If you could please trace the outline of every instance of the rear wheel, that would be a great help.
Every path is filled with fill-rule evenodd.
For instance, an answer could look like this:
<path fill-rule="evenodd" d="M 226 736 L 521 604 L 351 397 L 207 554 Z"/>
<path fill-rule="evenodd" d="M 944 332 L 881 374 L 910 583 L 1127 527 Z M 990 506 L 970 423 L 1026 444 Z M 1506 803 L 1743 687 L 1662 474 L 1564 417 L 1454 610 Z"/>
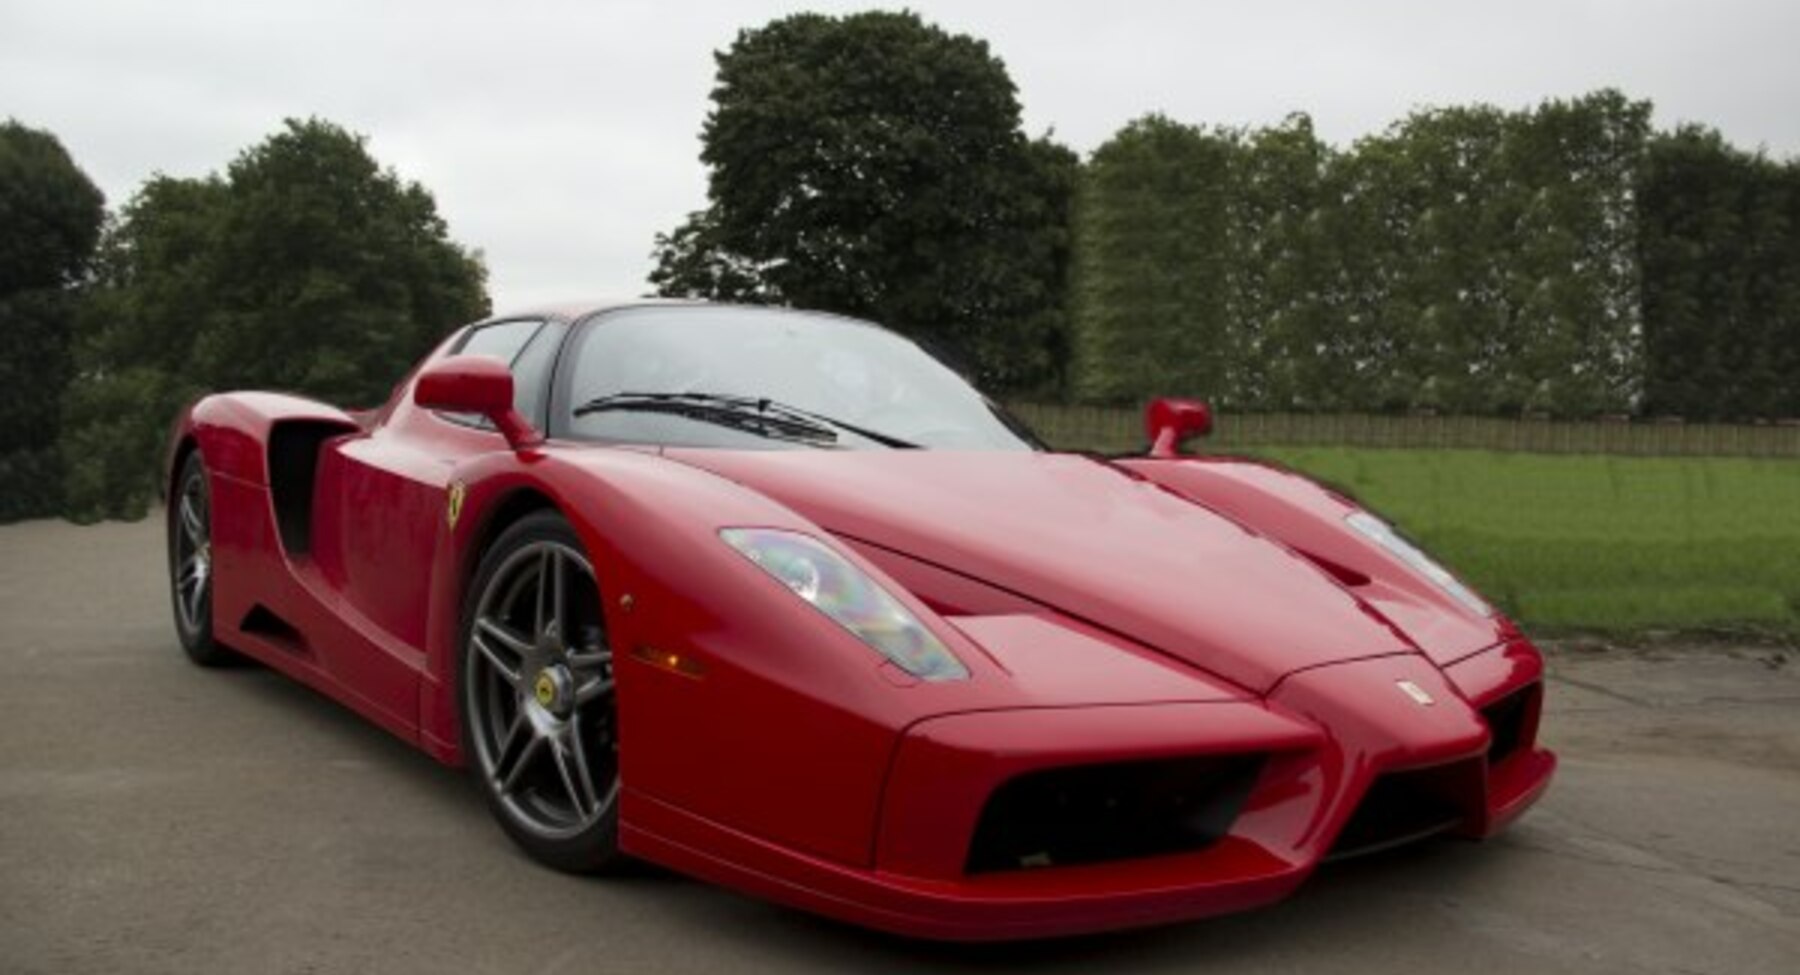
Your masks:
<path fill-rule="evenodd" d="M 234 655 L 214 640 L 212 616 L 213 564 L 210 490 L 205 466 L 198 449 L 189 453 L 181 468 L 168 508 L 168 554 L 171 594 L 177 635 L 185 652 L 194 663 L 209 668 L 232 662 Z"/>
<path fill-rule="evenodd" d="M 600 871 L 618 864 L 619 759 L 612 656 L 605 632 L 599 591 L 593 568 L 571 526 L 553 511 L 530 515 L 509 527 L 482 557 L 461 628 L 460 709 L 466 755 L 493 812 L 508 835 L 537 860 L 572 873 Z"/>

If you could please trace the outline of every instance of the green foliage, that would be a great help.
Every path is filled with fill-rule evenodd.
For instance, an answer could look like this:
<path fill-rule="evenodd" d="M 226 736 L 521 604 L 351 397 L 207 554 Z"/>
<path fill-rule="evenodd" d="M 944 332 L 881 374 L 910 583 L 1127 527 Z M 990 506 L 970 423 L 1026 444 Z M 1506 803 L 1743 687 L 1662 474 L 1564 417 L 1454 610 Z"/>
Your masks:
<path fill-rule="evenodd" d="M 57 404 L 71 374 L 70 336 L 79 295 L 104 218 L 103 197 L 53 135 L 9 121 L 0 125 L 0 343 L 5 347 L 0 356 L 0 522 L 53 514 L 60 505 L 61 468 L 56 446 L 61 422 Z"/>
<path fill-rule="evenodd" d="M 1647 412 L 1705 419 L 1800 417 L 1800 162 L 1779 163 L 1732 148 L 1714 130 L 1686 127 L 1652 141 L 1640 205 Z"/>
<path fill-rule="evenodd" d="M 1066 149 L 1021 134 L 1016 93 L 1004 67 L 983 42 L 926 25 L 916 14 L 871 12 L 838 18 L 800 13 L 739 34 L 731 48 L 718 54 L 714 106 L 704 126 L 702 159 L 709 167 L 709 206 L 657 241 L 658 266 L 649 279 L 660 294 L 790 304 L 871 318 L 929 342 L 952 347 L 972 359 L 991 386 L 1015 389 L 1057 383 L 1065 330 L 1061 309 L 1067 265 L 1067 217 L 1077 161 Z"/>
<path fill-rule="evenodd" d="M 27 290 L 67 287 L 80 282 L 100 232 L 104 202 L 102 194 L 74 163 L 55 135 L 9 120 L 0 125 L 0 296 Z"/>
<path fill-rule="evenodd" d="M 1076 322 L 1077 393 L 1087 399 L 1114 401 L 1140 396 L 1146 390 L 1210 390 L 1220 401 L 1229 398 L 1228 371 L 1238 359 L 1230 289 L 1233 234 L 1231 207 L 1237 135 L 1227 132 L 1207 132 L 1152 115 L 1131 124 L 1097 150 L 1083 174 L 1077 205 L 1073 305 Z"/>
<path fill-rule="evenodd" d="M 137 516 L 154 493 L 157 452 L 181 403 L 208 389 L 277 388 L 357 407 L 385 400 L 390 384 L 446 331 L 489 311 L 481 260 L 450 240 L 429 192 L 378 166 L 357 136 L 322 120 L 289 121 L 283 130 L 239 156 L 223 175 L 198 179 L 152 178 L 132 200 L 102 248 L 99 287 L 81 318 L 80 375 L 64 400 L 67 505 L 76 519 Z"/>
<path fill-rule="evenodd" d="M 1204 395 L 1226 406 L 1266 410 L 1430 410 L 1476 413 L 1541 410 L 1570 415 L 1628 411 L 1638 395 L 1641 360 L 1634 194 L 1648 135 L 1648 105 L 1605 91 L 1512 114 L 1483 106 L 1422 111 L 1340 153 L 1319 142 L 1303 114 L 1267 129 L 1205 131 L 1154 116 L 1132 123 L 1096 151 L 1084 175 L 1076 215 L 1076 392 L 1091 401 L 1123 401 L 1159 392 Z"/>

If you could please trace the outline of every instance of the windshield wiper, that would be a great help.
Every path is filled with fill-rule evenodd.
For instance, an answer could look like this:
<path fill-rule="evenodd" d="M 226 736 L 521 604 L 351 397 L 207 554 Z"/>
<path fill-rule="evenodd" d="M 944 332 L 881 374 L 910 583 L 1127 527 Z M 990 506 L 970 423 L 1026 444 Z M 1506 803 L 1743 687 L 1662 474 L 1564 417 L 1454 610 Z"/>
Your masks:
<path fill-rule="evenodd" d="M 697 399 L 685 394 L 670 394 L 621 392 L 595 398 L 574 409 L 574 415 L 578 417 L 601 412 L 641 412 L 673 415 L 774 439 L 831 444 L 837 441 L 837 434 L 827 426 L 813 421 L 761 413 L 728 403 Z"/>
<path fill-rule="evenodd" d="M 917 444 L 838 419 L 763 397 L 691 392 L 683 393 L 653 393 L 621 392 L 596 398 L 575 410 L 576 416 L 607 410 L 638 410 L 690 415 L 687 411 L 694 411 L 693 419 L 735 417 L 784 428 L 788 435 L 799 437 L 811 436 L 835 442 L 837 438 L 832 427 L 893 449 L 920 449 Z"/>

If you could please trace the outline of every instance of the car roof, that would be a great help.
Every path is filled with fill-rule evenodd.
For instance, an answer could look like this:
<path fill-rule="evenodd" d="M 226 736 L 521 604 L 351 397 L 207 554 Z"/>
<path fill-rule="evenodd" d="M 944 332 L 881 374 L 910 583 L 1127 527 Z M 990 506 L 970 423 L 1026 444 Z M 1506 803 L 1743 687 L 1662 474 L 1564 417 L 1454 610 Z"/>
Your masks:
<path fill-rule="evenodd" d="M 574 322 L 598 313 L 627 307 L 684 306 L 705 306 L 719 303 L 698 300 L 644 297 L 550 303 L 508 310 L 503 313 L 492 314 L 475 324 L 483 324 L 525 318 L 541 318 L 564 322 Z"/>
<path fill-rule="evenodd" d="M 850 324 L 892 331 L 879 323 L 834 312 L 777 305 L 765 305 L 677 298 L 640 297 L 580 302 L 553 303 L 518 309 L 492 315 L 472 324 L 477 326 L 519 319 L 538 318 L 568 324 L 605 312 L 628 308 L 643 307 L 748 308 L 819 318 L 831 319 Z"/>

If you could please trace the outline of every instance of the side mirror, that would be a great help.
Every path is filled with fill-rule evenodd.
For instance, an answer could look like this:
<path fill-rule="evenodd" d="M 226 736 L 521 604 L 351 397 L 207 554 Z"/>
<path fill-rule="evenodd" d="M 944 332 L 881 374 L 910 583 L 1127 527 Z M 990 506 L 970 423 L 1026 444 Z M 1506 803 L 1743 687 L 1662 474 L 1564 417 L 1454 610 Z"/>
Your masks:
<path fill-rule="evenodd" d="M 1191 439 L 1209 434 L 1212 429 L 1212 412 L 1207 404 L 1198 400 L 1170 398 L 1158 398 L 1150 401 L 1145 414 L 1145 429 L 1151 443 L 1150 456 L 1161 458 L 1176 456 L 1179 445 Z"/>
<path fill-rule="evenodd" d="M 457 355 L 435 362 L 420 373 L 414 387 L 413 400 L 419 407 L 439 411 L 477 414 L 490 420 L 515 450 L 541 443 L 543 438 L 514 407 L 514 379 L 507 366 L 495 358 L 476 355 Z"/>

